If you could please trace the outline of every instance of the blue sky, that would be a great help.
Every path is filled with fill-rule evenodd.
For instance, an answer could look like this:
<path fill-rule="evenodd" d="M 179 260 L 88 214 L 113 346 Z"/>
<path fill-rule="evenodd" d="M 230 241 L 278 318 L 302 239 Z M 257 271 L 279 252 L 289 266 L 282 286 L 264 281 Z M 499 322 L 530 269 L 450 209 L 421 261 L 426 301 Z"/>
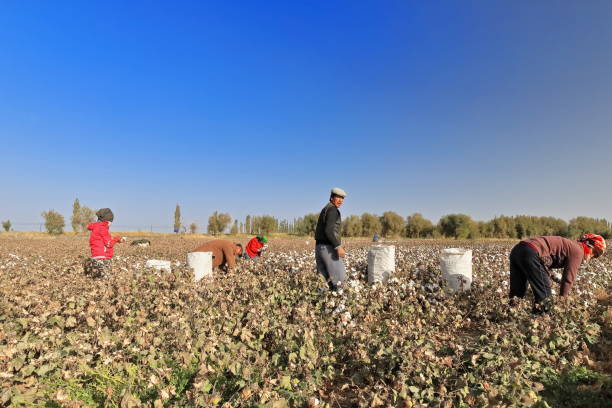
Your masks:
<path fill-rule="evenodd" d="M 444 214 L 462 212 L 481 220 L 502 214 L 550 215 L 568 219 L 579 215 L 612 218 L 612 160 L 612 52 L 612 3 L 605 1 L 481 1 L 394 1 L 224 2 L 186 1 L 158 2 L 4 1 L 0 13 L 0 102 L 1 180 L 0 219 L 11 219 L 15 223 L 40 222 L 40 213 L 52 207 L 69 217 L 74 197 L 91 208 L 112 207 L 118 226 L 171 225 L 175 203 L 180 203 L 186 224 L 195 220 L 203 226 L 213 210 L 224 211 L 241 220 L 248 214 L 268 214 L 289 218 L 320 210 L 334 185 L 349 192 L 342 214 L 380 213 L 391 209 L 405 216 L 417 211 L 435 221 Z"/>

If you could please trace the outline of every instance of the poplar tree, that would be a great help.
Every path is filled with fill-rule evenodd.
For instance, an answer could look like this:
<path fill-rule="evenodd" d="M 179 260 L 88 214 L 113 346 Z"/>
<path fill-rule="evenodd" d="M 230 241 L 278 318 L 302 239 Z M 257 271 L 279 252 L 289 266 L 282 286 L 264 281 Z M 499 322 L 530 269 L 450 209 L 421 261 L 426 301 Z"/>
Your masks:
<path fill-rule="evenodd" d="M 179 204 L 177 204 L 175 209 L 174 216 L 174 231 L 177 232 L 181 229 L 181 213 Z"/>
<path fill-rule="evenodd" d="M 382 230 L 382 225 L 379 217 L 373 214 L 368 213 L 364 213 L 361 217 L 362 228 L 362 232 L 364 236 L 371 236 L 377 233 L 381 234 Z"/>
<path fill-rule="evenodd" d="M 251 216 L 249 215 L 246 216 L 245 225 L 245 233 L 250 234 L 252 233 L 251 222 Z"/>
<path fill-rule="evenodd" d="M 419 213 L 414 213 L 407 217 L 405 232 L 407 237 L 412 238 L 421 238 L 426 236 L 430 236 L 433 232 L 433 224 L 430 220 L 426 219 Z"/>
<path fill-rule="evenodd" d="M 82 223 L 81 222 L 81 206 L 78 198 L 76 198 L 73 203 L 72 211 L 71 222 L 72 229 L 74 233 L 80 232 Z"/>
<path fill-rule="evenodd" d="M 92 209 L 86 206 L 82 206 L 80 207 L 79 216 L 79 226 L 82 232 L 86 232 L 87 231 L 87 227 L 90 223 L 95 221 L 96 219 L 95 211 Z"/>
<path fill-rule="evenodd" d="M 403 217 L 396 213 L 392 211 L 386 211 L 380 219 L 382 227 L 382 233 L 384 237 L 396 236 L 400 234 L 404 228 L 404 221 Z"/>
<path fill-rule="evenodd" d="M 208 218 L 208 233 L 214 235 L 222 233 L 231 222 L 232 219 L 230 214 L 226 213 L 219 213 L 216 211 Z"/>

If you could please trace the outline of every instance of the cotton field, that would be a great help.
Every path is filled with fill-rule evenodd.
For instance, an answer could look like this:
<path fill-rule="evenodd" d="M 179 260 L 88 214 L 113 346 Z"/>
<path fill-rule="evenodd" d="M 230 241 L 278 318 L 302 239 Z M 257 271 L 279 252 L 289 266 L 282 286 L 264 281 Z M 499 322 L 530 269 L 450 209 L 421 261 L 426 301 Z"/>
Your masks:
<path fill-rule="evenodd" d="M 531 314 L 531 297 L 510 308 L 507 298 L 509 275 L 508 253 L 516 241 L 459 241 L 425 240 L 386 242 L 382 245 L 395 245 L 396 270 L 387 283 L 367 284 L 368 240 L 347 241 L 346 269 L 349 279 L 338 292 L 330 292 L 315 271 L 312 239 L 270 239 L 270 250 L 258 261 L 243 261 L 231 272 L 216 271 L 213 277 L 194 283 L 193 272 L 186 266 L 186 254 L 202 241 L 187 236 L 149 237 L 150 247 L 117 245 L 111 275 L 97 280 L 84 275 L 82 263 L 88 254 L 87 237 L 30 238 L 0 235 L 0 406 L 91 407 L 191 406 L 196 407 L 481 407 L 550 406 L 549 401 L 561 402 L 553 381 L 580 367 L 602 376 L 582 384 L 574 406 L 596 406 L 611 397 L 609 347 L 612 316 L 609 294 L 612 275 L 612 259 L 608 254 L 581 268 L 570 297 L 556 301 L 551 315 L 536 317 Z M 470 292 L 449 294 L 438 262 L 441 249 L 458 246 L 473 250 L 473 281 Z M 145 268 L 147 260 L 171 260 L 171 272 Z"/>

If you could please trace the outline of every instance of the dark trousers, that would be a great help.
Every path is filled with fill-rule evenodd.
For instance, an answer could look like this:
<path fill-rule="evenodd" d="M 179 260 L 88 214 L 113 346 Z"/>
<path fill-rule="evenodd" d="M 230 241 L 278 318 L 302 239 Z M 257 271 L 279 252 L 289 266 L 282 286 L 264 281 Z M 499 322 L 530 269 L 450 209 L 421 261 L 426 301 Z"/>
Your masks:
<path fill-rule="evenodd" d="M 509 257 L 510 261 L 510 297 L 516 297 L 523 298 L 526 292 L 528 282 L 531 287 L 534 294 L 536 304 L 541 304 L 543 301 L 551 296 L 550 278 L 547 270 L 541 262 L 537 252 L 526 243 L 522 242 L 513 247 Z"/>

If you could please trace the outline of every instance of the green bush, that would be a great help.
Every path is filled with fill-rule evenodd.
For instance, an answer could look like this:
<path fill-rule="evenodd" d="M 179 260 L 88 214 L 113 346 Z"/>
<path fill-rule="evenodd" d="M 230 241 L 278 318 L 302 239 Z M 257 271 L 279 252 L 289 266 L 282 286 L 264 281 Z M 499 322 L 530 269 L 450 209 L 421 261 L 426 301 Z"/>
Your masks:
<path fill-rule="evenodd" d="M 63 234 L 63 230 L 65 226 L 65 221 L 63 216 L 59 213 L 53 210 L 49 210 L 42 213 L 42 215 L 45 220 L 45 227 L 48 233 L 54 235 L 58 235 Z"/>

